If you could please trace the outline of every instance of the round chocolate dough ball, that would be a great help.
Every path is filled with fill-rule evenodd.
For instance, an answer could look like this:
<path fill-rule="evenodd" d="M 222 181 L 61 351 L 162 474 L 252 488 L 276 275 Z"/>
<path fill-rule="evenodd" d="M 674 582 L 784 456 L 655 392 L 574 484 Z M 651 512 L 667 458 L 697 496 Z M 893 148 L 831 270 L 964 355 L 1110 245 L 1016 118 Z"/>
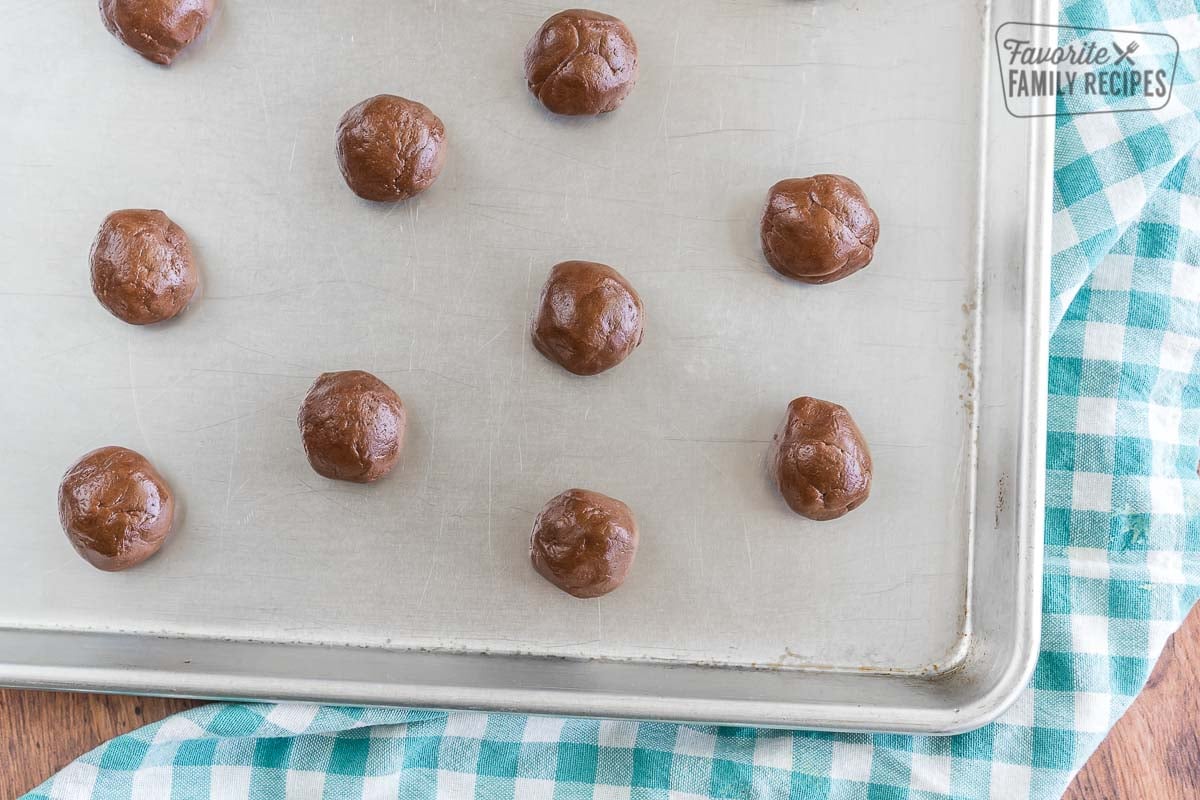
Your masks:
<path fill-rule="evenodd" d="M 346 112 L 338 124 L 336 150 L 340 170 L 349 188 L 364 199 L 385 202 L 398 202 L 425 191 L 435 182 L 442 169 L 445 158 L 445 129 L 441 120 L 424 104 L 393 95 L 381 94 L 363 101 Z"/>
<path fill-rule="evenodd" d="M 555 586 L 576 597 L 591 598 L 607 594 L 623 583 L 633 563 L 639 540 L 637 525 L 629 508 L 623 502 L 596 492 L 579 489 L 571 489 L 555 497 L 545 505 L 535 521 L 530 543 L 530 557 L 535 570 Z"/>
<path fill-rule="evenodd" d="M 566 261 L 555 266 L 543 288 L 532 326 L 532 339 L 537 351 L 576 375 L 594 375 L 620 364 L 642 342 L 644 310 L 641 299 L 628 281 L 615 270 L 603 264 L 584 261 Z"/>
<path fill-rule="evenodd" d="M 73 465 L 63 477 L 58 494 L 59 515 L 61 524 L 75 550 L 93 566 L 106 571 L 119 571 L 138 565 L 156 553 L 172 529 L 175 505 L 172 492 L 166 482 L 145 457 L 127 448 L 109 446 L 90 452 Z"/>
<path fill-rule="evenodd" d="M 406 412 L 400 397 L 388 386 L 372 374 L 362 371 L 323 373 L 312 385 L 302 403 L 298 415 L 303 444 L 310 464 L 317 473 L 327 478 L 369 484 L 385 476 L 397 462 L 402 450 L 406 426 Z"/>
<path fill-rule="evenodd" d="M 90 253 L 91 280 L 93 292 L 102 305 L 115 316 L 130 324 L 143 325 L 161 322 L 177 316 L 188 306 L 197 288 L 199 281 L 187 234 L 160 210 L 127 209 L 112 213 L 104 221 L 92 245 Z"/>
<path fill-rule="evenodd" d="M 549 111 L 565 115 L 597 115 L 615 110 L 633 88 L 638 78 L 638 48 L 629 29 L 620 19 L 594 11 L 574 9 L 558 13 L 546 20 L 527 45 L 524 56 L 525 75 L 529 89 Z"/>
<path fill-rule="evenodd" d="M 100 0 L 99 7 L 103 22 L 110 33 L 148 60 L 161 65 L 169 65 L 180 52 L 198 37 L 213 14 L 216 0 Z"/>
<path fill-rule="evenodd" d="M 769 263 L 778 273 L 806 283 L 822 284 L 840 280 L 867 266 L 871 262 L 879 234 L 879 221 L 858 184 L 848 178 L 837 175 L 817 175 L 812 177 L 780 181 L 771 188 L 761 224 L 762 249 Z"/>
<path fill-rule="evenodd" d="M 799 397 L 789 404 L 786 417 L 773 438 L 768 457 L 769 469 L 784 499 L 793 511 L 810 519 L 822 521 L 836 519 L 861 505 L 868 498 L 872 476 L 872 459 L 861 432 L 846 409 L 839 405 L 809 397 Z"/>

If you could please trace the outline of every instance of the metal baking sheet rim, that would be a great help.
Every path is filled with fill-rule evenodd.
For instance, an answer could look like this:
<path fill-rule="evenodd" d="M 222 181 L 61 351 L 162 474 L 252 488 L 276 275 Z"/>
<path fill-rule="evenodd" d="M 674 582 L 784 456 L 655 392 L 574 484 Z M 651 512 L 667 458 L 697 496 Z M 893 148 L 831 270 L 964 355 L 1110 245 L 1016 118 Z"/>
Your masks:
<path fill-rule="evenodd" d="M 1044 459 L 1049 280 L 1052 126 L 1044 119 L 1026 124 L 1029 163 L 1022 280 L 1024 333 L 1021 414 L 1015 483 L 1015 596 L 1011 650 L 985 677 L 984 685 L 965 678 L 981 655 L 969 653 L 956 669 L 927 677 L 837 673 L 809 669 L 747 670 L 685 665 L 535 659 L 537 668 L 511 688 L 404 679 L 353 677 L 335 666 L 318 679 L 292 673 L 291 665 L 313 663 L 356 648 L 323 648 L 316 646 L 0 628 L 0 684 L 17 687 L 224 699 L 311 701 L 382 706 L 393 705 L 750 725 L 772 727 L 952 734 L 980 727 L 1002 714 L 1026 687 L 1037 659 L 1040 634 Z M 747 699 L 720 694 L 725 673 L 741 674 L 776 688 L 816 672 L 833 688 L 828 701 Z M 362 661 L 387 662 L 378 676 L 415 664 L 415 674 L 442 675 L 440 654 L 362 650 Z M 1046 21 L 1051 3 L 1014 1 L 993 4 L 992 11 Z M 926 705 L 867 701 L 882 682 L 904 687 L 913 696 L 929 701 Z M 625 676 L 653 677 L 663 691 L 657 696 L 619 692 Z M 447 674 L 478 668 L 479 663 L 521 662 L 521 656 L 463 655 Z M 988 119 L 980 153 L 994 175 L 994 156 L 1004 148 L 995 138 L 995 119 Z M 989 203 L 982 227 L 981 261 L 987 265 L 995 227 L 995 206 Z M 701 696 L 688 696 L 680 674 L 685 672 Z M 571 679 L 556 680 L 564 669 Z M 990 74 L 981 85 L 991 87 Z M 971 572 L 975 573 L 974 543 Z"/>

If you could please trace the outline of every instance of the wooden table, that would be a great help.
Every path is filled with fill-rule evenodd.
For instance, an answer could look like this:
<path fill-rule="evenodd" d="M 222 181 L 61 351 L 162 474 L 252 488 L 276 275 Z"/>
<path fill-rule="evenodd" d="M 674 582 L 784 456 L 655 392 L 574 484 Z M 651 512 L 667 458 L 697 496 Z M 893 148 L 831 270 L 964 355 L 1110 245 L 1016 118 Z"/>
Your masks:
<path fill-rule="evenodd" d="M 1200 741 L 1195 720 L 1200 720 L 1200 608 L 1196 609 L 1168 645 L 1144 692 L 1082 771 L 1066 795 L 1067 800 L 1188 800 L 1200 797 Z M 194 705 L 191 701 L 128 697 L 0 690 L 0 798 L 11 798 L 29 790 L 76 757 L 112 737 Z"/>

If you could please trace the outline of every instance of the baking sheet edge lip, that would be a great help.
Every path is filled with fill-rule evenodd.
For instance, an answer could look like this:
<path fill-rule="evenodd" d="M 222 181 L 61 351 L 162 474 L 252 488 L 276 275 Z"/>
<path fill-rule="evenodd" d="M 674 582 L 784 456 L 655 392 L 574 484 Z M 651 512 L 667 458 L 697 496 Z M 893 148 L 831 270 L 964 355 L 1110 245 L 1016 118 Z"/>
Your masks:
<path fill-rule="evenodd" d="M 563 690 L 508 690 L 416 687 L 404 684 L 380 684 L 318 680 L 283 680 L 211 673 L 186 675 L 156 669 L 8 667 L 0 664 L 0 686 L 23 689 L 86 691 L 222 701 L 297 702 L 384 707 L 417 707 L 423 710 L 472 711 L 610 719 L 649 720 L 686 724 L 739 725 L 790 730 L 863 731 L 940 735 L 954 732 L 954 723 L 947 724 L 947 712 L 939 709 L 863 705 L 792 703 L 769 701 L 712 700 L 700 703 L 674 698 L 582 693 Z M 957 717 L 957 709 L 948 714 Z"/>
<path fill-rule="evenodd" d="M 1018 550 L 1018 628 L 1015 635 L 1016 651 L 998 681 L 974 702 L 957 711 L 961 716 L 939 733 L 950 735 L 976 730 L 996 720 L 1014 704 L 1031 681 L 1040 653 L 1042 599 L 1040 583 L 1044 557 L 1044 486 L 1048 364 L 1052 199 L 1053 193 L 1051 168 L 1054 149 L 1054 131 L 1049 116 L 1034 121 L 1029 150 L 1031 168 L 1029 176 L 1025 264 L 1032 267 L 1024 287 L 1025 322 L 1028 333 L 1025 344 L 1019 465 L 1020 473 L 1017 522 L 1021 538 Z M 1058 5 L 1056 0 L 1035 0 L 1035 17 L 1041 19 Z"/>
<path fill-rule="evenodd" d="M 897 680 L 935 681 L 949 677 L 961 669 L 970 646 L 970 636 L 960 633 L 953 645 L 934 667 L 922 666 L 902 669 L 867 665 L 829 665 L 817 663 L 726 663 L 706 661 L 689 661 L 668 657 L 621 657 L 534 653 L 517 650 L 485 650 L 418 644 L 395 645 L 359 643 L 331 640 L 283 640 L 245 636 L 214 636 L 162 630 L 157 631 L 98 627 L 89 628 L 46 625 L 17 625 L 0 622 L 0 634 L 14 636 L 29 634 L 94 637 L 114 639 L 123 638 L 181 643 L 202 647 L 210 645 L 254 645 L 300 651 L 326 651 L 365 652 L 401 657 L 410 655 L 464 657 L 530 661 L 551 664 L 597 665 L 782 675 L 803 675 L 811 677 L 866 677 Z M 25 664 L 6 661 L 0 654 L 0 684 L 6 668 L 21 669 Z"/>

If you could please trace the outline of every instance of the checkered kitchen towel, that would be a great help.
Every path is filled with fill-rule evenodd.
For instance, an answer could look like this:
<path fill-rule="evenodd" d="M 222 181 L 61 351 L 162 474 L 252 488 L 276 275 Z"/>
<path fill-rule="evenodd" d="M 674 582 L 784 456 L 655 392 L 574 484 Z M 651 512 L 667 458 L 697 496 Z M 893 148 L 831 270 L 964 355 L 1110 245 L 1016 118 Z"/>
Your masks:
<path fill-rule="evenodd" d="M 546 798 L 894 798 L 1056 798 L 1142 686 L 1164 642 L 1200 594 L 1200 481 L 1196 473 L 1200 419 L 1200 177 L 1200 11 L 1193 0 L 1080 0 L 1063 10 L 1066 25 L 1170 31 L 1183 45 L 1173 102 L 1164 112 L 1065 117 L 1058 120 L 1049 419 L 1043 639 L 1040 661 L 1030 687 L 998 722 L 975 732 L 948 738 L 833 734 L 523 717 L 510 715 L 304 706 L 216 704 L 190 711 L 115 740 L 81 758 L 28 797 L 35 798 Z"/>

